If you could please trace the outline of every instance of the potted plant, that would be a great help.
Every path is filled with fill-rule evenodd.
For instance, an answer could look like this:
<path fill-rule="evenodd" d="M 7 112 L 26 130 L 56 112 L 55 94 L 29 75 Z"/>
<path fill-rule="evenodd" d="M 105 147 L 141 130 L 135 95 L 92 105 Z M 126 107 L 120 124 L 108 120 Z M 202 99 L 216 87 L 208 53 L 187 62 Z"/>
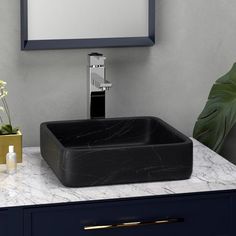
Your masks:
<path fill-rule="evenodd" d="M 12 124 L 10 112 L 6 99 L 8 92 L 6 89 L 6 82 L 0 80 L 0 98 L 2 105 L 3 106 L 0 106 L 0 154 L 0 164 L 2 164 L 6 163 L 6 153 L 7 155 L 9 145 L 13 145 L 16 153 L 17 155 L 17 162 L 22 162 L 22 135 L 18 128 L 12 126 Z"/>
<path fill-rule="evenodd" d="M 194 128 L 193 137 L 195 138 L 213 150 L 219 153 L 221 150 L 225 140 L 229 133 L 236 123 L 236 62 L 230 71 L 216 81 L 212 88 L 208 97 L 208 100 L 203 110 L 199 116 Z"/>

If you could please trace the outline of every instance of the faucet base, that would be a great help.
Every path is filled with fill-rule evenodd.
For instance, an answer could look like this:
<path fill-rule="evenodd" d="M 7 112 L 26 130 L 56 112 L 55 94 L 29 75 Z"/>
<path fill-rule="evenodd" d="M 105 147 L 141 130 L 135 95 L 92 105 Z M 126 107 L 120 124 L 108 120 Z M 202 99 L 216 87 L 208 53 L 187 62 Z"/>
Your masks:
<path fill-rule="evenodd" d="M 91 92 L 91 96 L 90 111 L 90 115 L 91 119 L 100 119 L 105 118 L 105 91 L 100 91 L 98 92 Z"/>

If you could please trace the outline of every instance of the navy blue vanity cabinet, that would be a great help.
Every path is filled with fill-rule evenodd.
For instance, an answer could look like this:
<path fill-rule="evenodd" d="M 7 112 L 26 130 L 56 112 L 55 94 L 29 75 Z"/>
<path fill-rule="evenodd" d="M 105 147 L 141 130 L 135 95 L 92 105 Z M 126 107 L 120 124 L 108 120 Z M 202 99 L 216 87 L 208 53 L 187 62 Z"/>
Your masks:
<path fill-rule="evenodd" d="M 97 201 L 51 205 L 35 207 L 28 207 L 24 208 L 24 236 L 65 236 L 69 235 L 84 236 L 157 236 L 169 236 L 173 235 L 178 236 L 235 236 L 236 232 L 232 227 L 232 204 L 236 199 L 229 194 L 225 193 L 207 193 L 203 194 L 192 194 L 149 197 L 139 198 Z"/>

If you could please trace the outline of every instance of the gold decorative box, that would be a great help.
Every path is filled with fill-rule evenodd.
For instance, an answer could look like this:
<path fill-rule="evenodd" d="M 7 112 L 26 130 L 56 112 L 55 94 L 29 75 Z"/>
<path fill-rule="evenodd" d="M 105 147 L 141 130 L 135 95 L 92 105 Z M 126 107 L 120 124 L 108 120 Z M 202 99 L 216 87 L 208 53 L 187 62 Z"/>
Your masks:
<path fill-rule="evenodd" d="M 17 162 L 20 163 L 22 162 L 22 135 L 20 131 L 18 131 L 17 134 L 5 135 L 0 135 L 0 164 L 5 164 L 6 162 L 6 155 L 8 152 L 8 147 L 11 145 L 15 146 L 14 147 L 14 151 L 16 152 L 17 158 Z"/>

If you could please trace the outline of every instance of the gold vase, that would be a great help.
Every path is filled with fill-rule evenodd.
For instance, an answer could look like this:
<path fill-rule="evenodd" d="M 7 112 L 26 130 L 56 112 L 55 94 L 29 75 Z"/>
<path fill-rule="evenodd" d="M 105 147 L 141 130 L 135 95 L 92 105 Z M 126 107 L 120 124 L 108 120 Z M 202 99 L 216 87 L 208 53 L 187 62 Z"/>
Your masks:
<path fill-rule="evenodd" d="M 22 162 L 22 135 L 20 131 L 18 131 L 17 134 L 5 135 L 0 135 L 0 164 L 5 164 L 6 162 L 6 155 L 8 152 L 8 147 L 11 145 L 13 145 L 17 156 L 17 162 L 20 163 Z"/>

